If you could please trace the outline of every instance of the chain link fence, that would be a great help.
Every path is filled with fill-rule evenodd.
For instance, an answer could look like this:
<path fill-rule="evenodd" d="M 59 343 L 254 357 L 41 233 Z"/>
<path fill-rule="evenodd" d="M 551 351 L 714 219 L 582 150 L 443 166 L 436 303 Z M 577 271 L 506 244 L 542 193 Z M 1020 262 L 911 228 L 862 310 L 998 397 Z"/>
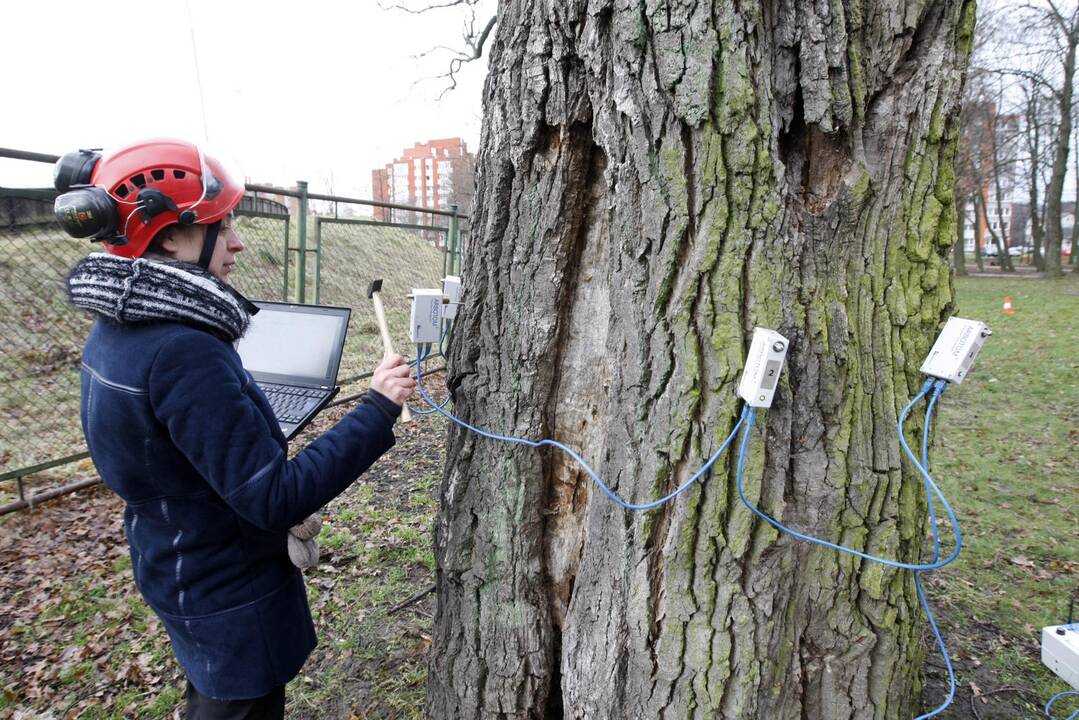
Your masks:
<path fill-rule="evenodd" d="M 56 193 L 52 190 L 12 190 L 0 188 L 0 324 L 0 457 L 0 476 L 21 468 L 30 468 L 85 453 L 79 422 L 79 366 L 82 345 L 91 324 L 90 318 L 68 304 L 64 280 L 70 267 L 87 252 L 88 243 L 68 237 L 53 220 L 52 208 Z"/>
<path fill-rule="evenodd" d="M 438 288 L 444 274 L 459 274 L 462 241 L 457 212 L 380 204 L 367 200 L 308 194 L 304 182 L 295 190 L 252 185 L 237 210 L 235 226 L 245 248 L 230 279 L 243 294 L 252 299 L 348 306 L 353 310 L 339 379 L 343 396 L 351 393 L 347 385 L 368 376 L 382 356 L 381 342 L 367 290 L 372 280 L 383 279 L 382 296 L 396 349 L 408 356 L 409 299 L 412 288 Z M 87 457 L 79 420 L 81 351 L 93 319 L 68 303 L 65 282 L 68 271 L 81 257 L 102 247 L 67 236 L 53 220 L 54 189 L 3 188 L 0 180 L 0 356 L 0 509 L 26 503 L 22 478 Z M 371 206 L 407 209 L 409 218 L 422 217 L 419 223 L 378 222 L 369 214 Z M 0 157 L 49 162 L 50 156 L 0 149 Z M 51 473 L 50 485 L 67 474 L 62 468 Z"/>

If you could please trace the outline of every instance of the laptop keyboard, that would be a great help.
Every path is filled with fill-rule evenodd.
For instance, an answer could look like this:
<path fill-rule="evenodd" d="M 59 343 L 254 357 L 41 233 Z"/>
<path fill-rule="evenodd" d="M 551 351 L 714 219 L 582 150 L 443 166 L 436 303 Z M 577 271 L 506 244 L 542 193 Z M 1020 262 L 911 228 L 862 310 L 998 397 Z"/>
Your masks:
<path fill-rule="evenodd" d="M 329 394 L 329 390 L 311 389 L 301 387 L 262 382 L 259 386 L 267 398 L 278 420 L 283 423 L 298 423 Z"/>

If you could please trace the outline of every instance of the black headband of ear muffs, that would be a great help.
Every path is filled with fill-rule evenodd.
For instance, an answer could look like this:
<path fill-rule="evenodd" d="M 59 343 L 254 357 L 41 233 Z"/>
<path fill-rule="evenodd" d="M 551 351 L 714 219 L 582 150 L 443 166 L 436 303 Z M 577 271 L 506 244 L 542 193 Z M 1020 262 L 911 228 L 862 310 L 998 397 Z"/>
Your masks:
<path fill-rule="evenodd" d="M 221 220 L 207 225 L 202 248 L 197 264 L 204 269 L 209 271 L 209 267 L 214 251 L 221 225 Z"/>

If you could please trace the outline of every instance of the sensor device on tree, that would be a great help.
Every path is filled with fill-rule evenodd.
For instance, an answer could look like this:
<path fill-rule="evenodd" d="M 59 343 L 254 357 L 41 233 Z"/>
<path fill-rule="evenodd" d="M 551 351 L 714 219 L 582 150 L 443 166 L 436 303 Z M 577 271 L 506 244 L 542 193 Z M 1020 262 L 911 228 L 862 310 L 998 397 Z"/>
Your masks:
<path fill-rule="evenodd" d="M 973 362 L 985 341 L 992 333 L 983 322 L 954 317 L 948 320 L 920 369 L 922 373 L 959 385 L 966 377 Z"/>
<path fill-rule="evenodd" d="M 444 294 L 447 299 L 447 304 L 443 311 L 443 318 L 447 320 L 455 320 L 458 307 L 460 303 L 461 289 L 461 278 L 457 276 L 445 276 L 442 281 Z"/>
<path fill-rule="evenodd" d="M 412 300 L 410 324 L 410 338 L 412 343 L 419 345 L 431 343 L 437 344 L 441 340 L 444 297 L 442 289 L 413 289 L 409 296 Z"/>
<path fill-rule="evenodd" d="M 767 408 L 771 406 L 779 376 L 782 370 L 789 343 L 787 339 L 774 330 L 756 327 L 753 336 L 742 377 L 738 389 L 738 395 L 744 399 L 749 406 Z"/>

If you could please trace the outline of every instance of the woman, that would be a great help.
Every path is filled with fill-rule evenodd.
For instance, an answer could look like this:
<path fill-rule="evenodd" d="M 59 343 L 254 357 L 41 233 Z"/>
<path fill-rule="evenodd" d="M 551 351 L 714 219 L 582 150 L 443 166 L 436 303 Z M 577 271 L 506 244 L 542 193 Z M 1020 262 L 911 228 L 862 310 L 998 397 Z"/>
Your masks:
<path fill-rule="evenodd" d="M 72 303 L 98 315 L 85 346 L 82 367 L 82 423 L 90 454 L 105 484 L 126 501 L 125 525 L 137 587 L 167 628 L 175 654 L 188 675 L 187 717 L 283 717 L 284 686 L 298 671 L 317 642 L 300 571 L 289 560 L 289 530 L 337 496 L 394 443 L 393 424 L 415 383 L 402 356 L 385 359 L 376 370 L 369 391 L 358 406 L 292 460 L 268 402 L 242 366 L 232 344 L 245 331 L 255 307 L 227 284 L 244 246 L 232 228 L 232 212 L 243 196 L 243 187 L 193 144 L 169 140 L 138 143 L 102 157 L 84 150 L 64 157 L 56 166 L 57 216 L 68 233 L 103 242 L 106 253 L 93 253 L 75 266 L 68 279 Z M 310 538 L 316 529 L 308 523 L 293 532 Z"/>

